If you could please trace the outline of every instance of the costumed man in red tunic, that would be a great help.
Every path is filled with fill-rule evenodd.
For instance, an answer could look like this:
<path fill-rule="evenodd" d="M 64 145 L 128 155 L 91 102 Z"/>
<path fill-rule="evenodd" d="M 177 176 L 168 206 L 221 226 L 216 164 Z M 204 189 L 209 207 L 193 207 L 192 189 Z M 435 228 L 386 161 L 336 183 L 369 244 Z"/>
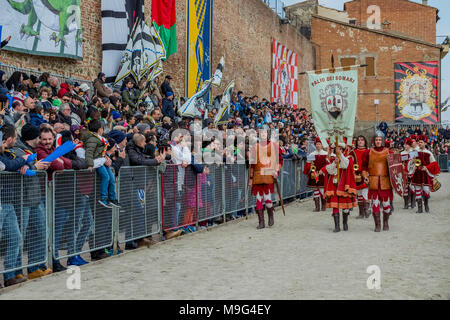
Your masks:
<path fill-rule="evenodd" d="M 307 175 L 307 187 L 314 190 L 314 194 L 313 196 L 315 204 L 315 208 L 314 212 L 318 212 L 321 210 L 320 205 L 322 205 L 322 211 L 326 211 L 326 201 L 324 197 L 324 176 L 319 174 L 320 170 L 326 165 L 328 153 L 323 148 L 320 138 L 315 138 L 315 144 L 316 150 L 312 152 L 309 156 L 314 156 L 315 160 L 311 161 L 307 161 L 304 168 L 303 174 Z"/>
<path fill-rule="evenodd" d="M 409 173 L 412 177 L 411 183 L 414 188 L 418 209 L 417 213 L 423 213 L 423 204 L 425 207 L 425 211 L 429 213 L 429 207 L 430 189 L 432 186 L 432 179 L 440 173 L 440 168 L 433 155 L 426 147 L 428 140 L 426 136 L 422 135 L 418 137 L 419 152 L 417 158 L 411 159 L 408 168 Z"/>
<path fill-rule="evenodd" d="M 404 200 L 404 208 L 402 209 L 409 209 L 410 204 L 412 209 L 413 208 L 415 203 L 415 192 L 413 187 L 411 184 L 411 179 L 408 174 L 408 168 L 409 156 L 410 154 L 413 150 L 412 145 L 412 141 L 410 138 L 406 138 L 404 142 L 404 150 L 400 153 L 403 159 L 404 156 L 404 160 L 402 160 L 404 174 L 407 176 L 407 189 L 404 190 L 403 198 Z"/>
<path fill-rule="evenodd" d="M 358 197 L 359 216 L 355 217 L 358 219 L 370 217 L 369 207 L 368 192 L 368 185 L 364 181 L 362 177 L 362 161 L 363 155 L 367 150 L 367 141 L 364 136 L 360 135 L 357 139 L 356 144 L 356 148 L 349 153 L 353 157 L 356 186 Z"/>
<path fill-rule="evenodd" d="M 266 126 L 261 130 L 259 132 L 259 142 L 252 148 L 251 157 L 251 163 L 249 171 L 249 185 L 252 186 L 252 193 L 256 198 L 256 211 L 258 215 L 259 224 L 257 229 L 265 228 L 264 213 L 264 204 L 268 214 L 268 225 L 272 226 L 274 222 L 272 195 L 274 192 L 274 181 L 278 176 L 283 164 L 283 161 L 280 148 L 278 144 L 272 141 L 268 140 L 268 127 Z"/>
<path fill-rule="evenodd" d="M 380 207 L 383 206 L 383 230 L 388 231 L 389 229 L 388 221 L 391 214 L 391 203 L 393 199 L 393 194 L 390 180 L 388 163 L 387 159 L 388 155 L 393 153 L 390 149 L 383 146 L 383 136 L 375 136 L 374 147 L 368 150 L 363 154 L 362 173 L 365 183 L 369 185 L 369 200 L 373 200 L 372 209 L 372 214 L 374 218 L 375 226 L 375 232 L 380 232 L 381 228 L 380 213 Z"/>
<path fill-rule="evenodd" d="M 327 160 L 327 165 L 319 172 L 325 176 L 324 194 L 327 202 L 327 208 L 332 208 L 332 214 L 335 225 L 333 232 L 340 232 L 339 210 L 342 209 L 343 219 L 343 230 L 348 231 L 348 216 L 352 208 L 357 206 L 356 199 L 357 192 L 354 172 L 353 167 L 353 160 L 351 156 L 345 156 L 344 152 L 346 148 L 346 143 L 340 143 L 336 148 L 333 143 L 330 149 L 330 154 Z M 335 148 L 335 153 L 331 153 L 331 148 Z"/>

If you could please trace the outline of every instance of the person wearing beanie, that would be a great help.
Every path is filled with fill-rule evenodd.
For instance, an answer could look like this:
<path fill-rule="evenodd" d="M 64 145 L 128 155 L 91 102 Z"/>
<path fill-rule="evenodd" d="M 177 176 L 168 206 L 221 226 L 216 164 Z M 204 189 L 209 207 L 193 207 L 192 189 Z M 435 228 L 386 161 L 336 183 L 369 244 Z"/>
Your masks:
<path fill-rule="evenodd" d="M 122 117 L 120 113 L 114 110 L 115 111 L 112 111 L 113 120 L 117 122 L 121 121 L 122 119 Z"/>
<path fill-rule="evenodd" d="M 174 97 L 172 92 L 170 91 L 168 92 L 166 92 L 166 97 L 163 99 L 162 104 L 162 112 L 164 116 L 168 116 L 169 117 L 173 120 L 175 119 L 175 113 L 173 99 Z"/>

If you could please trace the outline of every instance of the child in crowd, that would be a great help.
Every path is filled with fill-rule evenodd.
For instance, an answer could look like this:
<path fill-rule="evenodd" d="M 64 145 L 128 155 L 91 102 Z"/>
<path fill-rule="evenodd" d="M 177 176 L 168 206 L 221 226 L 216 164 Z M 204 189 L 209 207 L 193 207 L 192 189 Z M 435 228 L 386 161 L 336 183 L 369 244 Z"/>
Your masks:
<path fill-rule="evenodd" d="M 101 180 L 100 187 L 100 198 L 99 203 L 108 208 L 116 207 L 120 208 L 121 207 L 117 199 L 115 191 L 115 177 L 110 167 L 111 165 L 111 161 L 106 155 L 105 157 L 108 145 L 108 141 L 103 136 L 103 129 L 101 121 L 94 118 L 88 125 L 89 132 L 84 135 L 83 140 L 86 154 L 85 157 L 91 172 L 95 169 L 99 175 Z M 94 168 L 97 159 L 104 160 L 104 164 L 99 163 L 97 168 Z"/>

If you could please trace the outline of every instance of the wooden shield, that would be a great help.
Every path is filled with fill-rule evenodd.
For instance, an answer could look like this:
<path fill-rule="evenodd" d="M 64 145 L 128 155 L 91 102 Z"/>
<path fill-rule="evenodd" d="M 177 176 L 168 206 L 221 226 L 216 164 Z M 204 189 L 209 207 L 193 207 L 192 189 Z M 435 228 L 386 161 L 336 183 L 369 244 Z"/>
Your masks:
<path fill-rule="evenodd" d="M 400 154 L 390 154 L 387 159 L 388 161 L 390 178 L 392 187 L 395 192 L 401 197 L 403 197 L 404 191 L 408 189 L 407 179 L 407 175 L 405 171 L 404 173 L 401 156 Z"/>

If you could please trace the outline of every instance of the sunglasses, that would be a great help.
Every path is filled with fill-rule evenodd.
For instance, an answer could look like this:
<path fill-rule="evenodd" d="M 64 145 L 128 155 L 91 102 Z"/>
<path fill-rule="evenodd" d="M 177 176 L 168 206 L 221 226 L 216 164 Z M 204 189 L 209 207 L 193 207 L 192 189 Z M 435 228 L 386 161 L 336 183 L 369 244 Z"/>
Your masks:
<path fill-rule="evenodd" d="M 61 101 L 66 102 L 70 102 L 70 99 L 64 99 Z"/>

